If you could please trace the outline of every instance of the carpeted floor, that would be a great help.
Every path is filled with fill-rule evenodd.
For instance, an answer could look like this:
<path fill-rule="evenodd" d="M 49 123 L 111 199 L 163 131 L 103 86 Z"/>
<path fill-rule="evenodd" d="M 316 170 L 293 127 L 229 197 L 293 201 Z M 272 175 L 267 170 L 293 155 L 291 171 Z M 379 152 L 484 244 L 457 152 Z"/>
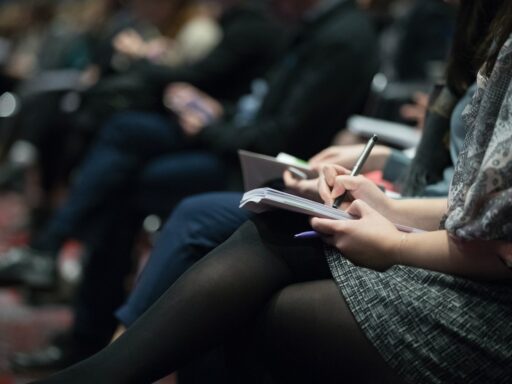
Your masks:
<path fill-rule="evenodd" d="M 55 305 L 39 307 L 33 307 L 29 306 L 24 303 L 24 298 L 21 292 L 13 289 L 5 289 L 0 291 L 0 384 L 28 383 L 30 378 L 16 377 L 10 374 L 8 364 L 8 359 L 13 353 L 31 351 L 44 345 L 51 335 L 68 327 L 71 320 L 71 315 L 69 309 L 64 306 L 59 306 Z"/>
<path fill-rule="evenodd" d="M 71 320 L 70 310 L 66 306 L 60 305 L 31 306 L 27 304 L 27 293 L 18 289 L 0 289 L 0 384 L 20 384 L 29 382 L 34 377 L 17 377 L 9 373 L 8 360 L 12 353 L 30 351 L 43 346 L 51 335 L 68 327 Z M 23 197 L 14 193 L 5 193 L 0 195 L 0 253 L 12 247 L 26 244 L 28 236 L 27 230 L 28 216 L 28 210 Z"/>
<path fill-rule="evenodd" d="M 9 357 L 18 352 L 27 352 L 35 350 L 45 345 L 52 335 L 62 332 L 71 324 L 72 316 L 69 307 L 63 304 L 54 304 L 64 297 L 70 298 L 70 291 L 65 289 L 57 297 L 40 296 L 36 297 L 30 296 L 22 289 L 0 289 L 0 384 L 23 384 L 28 383 L 38 377 L 23 377 L 12 374 L 9 369 Z M 27 205 L 23 197 L 14 193 L 2 193 L 0 197 L 0 255 L 11 247 L 27 244 L 28 234 L 27 226 L 28 220 L 28 212 Z M 73 242 L 68 242 L 64 247 L 59 256 L 59 267 L 62 279 L 66 281 L 65 285 L 73 286 L 73 281 L 80 275 L 80 258 L 82 251 L 80 244 Z M 159 384 L 175 384 L 177 380 L 172 376 L 159 382 Z M 147 256 L 148 245 L 145 244 L 139 254 Z"/>

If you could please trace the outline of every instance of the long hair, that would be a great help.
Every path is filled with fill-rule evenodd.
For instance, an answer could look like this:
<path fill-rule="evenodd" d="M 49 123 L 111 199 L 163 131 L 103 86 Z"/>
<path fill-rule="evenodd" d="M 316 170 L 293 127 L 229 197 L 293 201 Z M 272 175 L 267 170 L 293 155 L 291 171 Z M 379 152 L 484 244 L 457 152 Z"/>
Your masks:
<path fill-rule="evenodd" d="M 451 92 L 460 97 L 464 94 L 467 89 L 475 80 L 478 71 L 488 59 L 487 52 L 489 48 L 489 41 L 495 41 L 495 36 L 499 31 L 498 26 L 500 23 L 498 15 L 504 7 L 510 6 L 510 0 L 462 0 L 459 9 L 451 52 L 448 62 L 446 80 L 447 78 L 447 85 Z"/>
<path fill-rule="evenodd" d="M 491 25 L 489 33 L 486 39 L 483 43 L 480 48 L 479 56 L 485 58 L 485 62 L 483 67 L 483 71 L 485 75 L 489 76 L 497 60 L 500 50 L 512 33 L 512 1 L 508 0 L 505 0 L 499 10 L 497 15 Z"/>
<path fill-rule="evenodd" d="M 512 0 L 462 0 L 458 15 L 456 29 L 450 57 L 448 61 L 446 80 L 446 87 L 439 97 L 432 102 L 425 124 L 424 132 L 415 157 L 410 166 L 402 186 L 402 195 L 407 196 L 419 196 L 423 194 L 427 185 L 432 184 L 442 179 L 445 168 L 451 165 L 450 153 L 447 146 L 450 127 L 450 117 L 457 100 L 461 98 L 471 84 L 475 82 L 477 73 L 482 68 L 485 74 L 491 73 L 502 46 L 512 31 Z"/>

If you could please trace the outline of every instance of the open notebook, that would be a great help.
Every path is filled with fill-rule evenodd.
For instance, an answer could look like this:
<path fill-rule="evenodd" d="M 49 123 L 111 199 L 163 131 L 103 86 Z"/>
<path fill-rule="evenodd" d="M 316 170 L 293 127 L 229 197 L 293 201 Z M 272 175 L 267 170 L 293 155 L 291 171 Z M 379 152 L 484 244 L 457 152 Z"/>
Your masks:
<path fill-rule="evenodd" d="M 354 220 L 355 218 L 342 210 L 333 208 L 317 202 L 297 196 L 284 192 L 269 188 L 258 188 L 245 193 L 240 203 L 240 208 L 245 208 L 256 213 L 260 213 L 274 208 L 287 210 L 312 216 L 331 219 L 348 220 Z M 423 230 L 398 224 L 394 224 L 400 231 L 407 232 L 423 232 Z"/>

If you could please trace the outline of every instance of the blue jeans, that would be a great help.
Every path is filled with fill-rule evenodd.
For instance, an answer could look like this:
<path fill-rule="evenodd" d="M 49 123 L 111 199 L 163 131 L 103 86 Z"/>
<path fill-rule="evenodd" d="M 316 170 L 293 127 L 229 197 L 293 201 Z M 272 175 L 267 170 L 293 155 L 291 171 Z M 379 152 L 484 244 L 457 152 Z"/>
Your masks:
<path fill-rule="evenodd" d="M 74 236 L 85 242 L 89 255 L 84 265 L 83 280 L 78 290 L 74 308 L 75 314 L 74 333 L 80 338 L 108 341 L 116 324 L 114 312 L 122 303 L 125 295 L 124 282 L 131 266 L 131 251 L 144 216 L 150 213 L 168 214 L 169 210 L 181 199 L 195 193 L 221 189 L 225 187 L 226 172 L 223 161 L 213 154 L 190 145 L 182 135 L 180 127 L 169 117 L 145 113 L 122 113 L 107 123 L 84 162 L 77 180 L 66 202 L 50 221 L 48 228 L 33 244 L 35 248 L 56 252 L 67 238 Z"/>
<path fill-rule="evenodd" d="M 170 200 L 173 196 L 186 196 L 193 193 L 211 190 L 210 185 L 221 188 L 225 177 L 222 162 L 217 156 L 194 147 L 186 140 L 178 124 L 170 117 L 149 113 L 126 112 L 113 117 L 102 130 L 95 144 L 83 163 L 76 181 L 65 204 L 61 207 L 50 221 L 45 232 L 41 234 L 33 245 L 36 248 L 56 252 L 64 240 L 71 236 L 88 239 L 96 235 L 86 236 L 92 227 L 91 222 L 97 225 L 97 215 L 101 216 L 103 211 L 120 199 L 124 199 L 142 188 L 150 190 L 154 184 L 162 192 L 161 196 Z"/>
<path fill-rule="evenodd" d="M 251 217 L 251 212 L 238 208 L 242 193 L 212 193 L 200 195 L 185 199 L 173 212 L 162 231 L 149 260 L 134 289 L 126 302 L 116 313 L 117 317 L 124 325 L 129 326 L 153 304 L 189 267 L 223 242 L 242 224 Z"/>

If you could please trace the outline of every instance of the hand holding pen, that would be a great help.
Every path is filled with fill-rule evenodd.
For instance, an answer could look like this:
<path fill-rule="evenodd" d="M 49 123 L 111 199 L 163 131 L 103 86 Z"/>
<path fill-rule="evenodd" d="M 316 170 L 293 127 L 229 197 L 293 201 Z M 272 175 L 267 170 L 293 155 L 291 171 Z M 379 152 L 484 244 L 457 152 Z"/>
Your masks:
<path fill-rule="evenodd" d="M 350 176 L 358 176 L 361 171 L 373 148 L 378 140 L 378 135 L 373 135 L 368 142 L 356 163 L 352 171 Z M 346 189 L 345 192 L 334 200 L 333 207 L 337 209 L 343 202 L 345 200 L 347 193 Z"/>
<path fill-rule="evenodd" d="M 385 197 L 376 185 L 365 179 L 355 178 L 360 172 L 369 156 L 378 139 L 374 134 L 365 147 L 350 174 L 349 176 L 346 169 L 337 165 L 325 166 L 320 176 L 318 191 L 323 200 L 337 209 L 345 200 L 350 190 L 361 189 L 368 190 L 366 194 L 370 196 L 377 194 L 378 198 Z M 305 232 L 296 235 L 296 238 L 310 238 L 315 236 L 315 232 Z"/>

